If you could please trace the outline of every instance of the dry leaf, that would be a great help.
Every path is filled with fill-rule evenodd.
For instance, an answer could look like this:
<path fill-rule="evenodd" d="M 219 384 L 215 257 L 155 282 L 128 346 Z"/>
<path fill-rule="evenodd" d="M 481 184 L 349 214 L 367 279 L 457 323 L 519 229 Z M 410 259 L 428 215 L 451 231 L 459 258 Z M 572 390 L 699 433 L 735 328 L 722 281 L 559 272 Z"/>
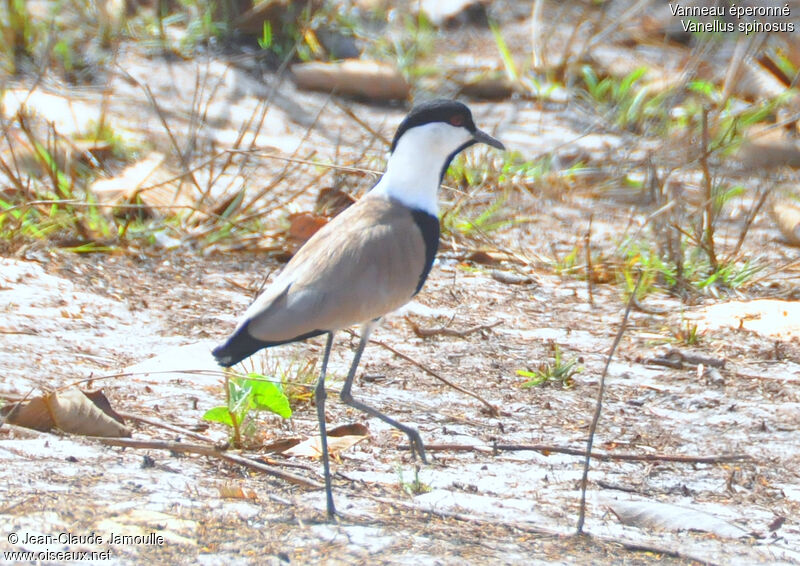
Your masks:
<path fill-rule="evenodd" d="M 99 391 L 90 393 L 91 397 L 77 388 L 59 391 L 35 397 L 22 404 L 13 404 L 3 410 L 3 414 L 10 424 L 47 432 L 55 427 L 67 433 L 88 436 L 117 437 L 130 437 L 131 433 L 122 423 L 118 415 L 112 410 L 106 397 Z"/>
<path fill-rule="evenodd" d="M 253 500 L 257 499 L 257 495 L 253 490 L 246 491 L 240 486 L 232 484 L 224 484 L 218 487 L 219 497 L 231 499 L 248 499 Z"/>
<path fill-rule="evenodd" d="M 288 237 L 299 242 L 305 242 L 321 228 L 328 223 L 328 218 L 308 212 L 301 212 L 289 215 L 289 219 L 290 225 L 288 231 Z"/>
<path fill-rule="evenodd" d="M 335 457 L 339 454 L 365 439 L 369 437 L 369 430 L 363 425 L 355 423 L 353 424 L 340 426 L 328 431 L 328 451 L 331 457 Z M 284 452 L 285 456 L 297 456 L 302 457 L 317 458 L 321 457 L 322 452 L 320 440 L 320 435 L 309 437 L 309 438 Z"/>

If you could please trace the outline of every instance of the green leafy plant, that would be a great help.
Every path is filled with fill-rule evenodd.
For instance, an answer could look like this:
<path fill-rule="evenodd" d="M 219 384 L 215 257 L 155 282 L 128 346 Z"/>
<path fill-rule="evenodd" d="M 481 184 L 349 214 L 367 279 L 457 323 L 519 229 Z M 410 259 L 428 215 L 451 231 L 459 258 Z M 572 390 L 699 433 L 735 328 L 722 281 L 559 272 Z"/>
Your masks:
<path fill-rule="evenodd" d="M 202 417 L 206 420 L 222 423 L 230 427 L 231 439 L 233 445 L 238 448 L 243 447 L 243 439 L 250 438 L 255 434 L 255 423 L 253 413 L 266 410 L 279 415 L 287 420 L 292 414 L 288 399 L 284 393 L 280 384 L 268 380 L 265 376 L 255 373 L 250 373 L 245 377 L 232 375 L 226 372 L 226 404 L 208 410 Z"/>
<path fill-rule="evenodd" d="M 272 27 L 270 22 L 265 20 L 263 24 L 262 36 L 258 40 L 258 44 L 261 49 L 266 50 L 270 49 L 272 47 L 273 41 Z"/>
<path fill-rule="evenodd" d="M 653 122 L 664 127 L 668 122 L 669 118 L 666 100 L 673 94 L 670 89 L 659 92 L 654 92 L 646 85 L 641 85 L 641 80 L 649 70 L 645 67 L 640 67 L 621 78 L 611 76 L 600 79 L 590 66 L 586 65 L 582 67 L 582 77 L 585 88 L 591 99 L 600 105 L 618 127 L 634 130 L 641 130 L 646 123 Z"/>
<path fill-rule="evenodd" d="M 561 350 L 557 343 L 551 342 L 551 348 L 554 360 L 541 362 L 535 370 L 524 369 L 520 369 L 516 371 L 516 375 L 529 379 L 521 386 L 527 388 L 549 384 L 557 384 L 564 388 L 569 388 L 573 386 L 574 382 L 573 376 L 579 372 L 583 371 L 583 367 L 578 365 L 579 361 L 577 358 L 569 360 L 563 360 Z"/>

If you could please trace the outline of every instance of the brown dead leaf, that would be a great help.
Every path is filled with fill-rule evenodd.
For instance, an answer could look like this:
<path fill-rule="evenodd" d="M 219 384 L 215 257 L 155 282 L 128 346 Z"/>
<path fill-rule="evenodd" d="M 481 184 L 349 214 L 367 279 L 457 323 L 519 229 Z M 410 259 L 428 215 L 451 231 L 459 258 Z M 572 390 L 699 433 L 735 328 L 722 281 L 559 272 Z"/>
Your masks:
<path fill-rule="evenodd" d="M 230 499 L 242 499 L 257 500 L 257 494 L 251 490 L 244 490 L 240 485 L 228 484 L 227 483 L 218 487 L 218 490 L 220 497 Z"/>
<path fill-rule="evenodd" d="M 282 439 L 260 446 L 263 451 L 275 453 L 282 453 L 301 443 L 303 439 L 299 438 L 285 438 L 287 439 Z"/>
<path fill-rule="evenodd" d="M 328 218 L 308 212 L 301 212 L 288 215 L 290 224 L 288 231 L 288 237 L 299 242 L 305 242 L 321 228 L 328 223 Z"/>
<path fill-rule="evenodd" d="M 295 81 L 299 88 L 340 94 L 361 97 L 376 101 L 393 100 L 406 100 L 410 92 L 410 86 L 400 72 L 395 67 L 376 61 L 346 60 L 341 62 L 326 63 L 318 62 L 299 63 L 291 67 Z"/>
<path fill-rule="evenodd" d="M 35 397 L 22 404 L 16 403 L 3 408 L 2 413 L 10 424 L 47 432 L 55 427 L 67 433 L 88 436 L 115 437 L 130 437 L 131 433 L 111 407 L 107 399 L 100 391 L 92 392 L 90 396 L 76 388 L 59 391 Z"/>
<path fill-rule="evenodd" d="M 308 239 L 330 220 L 326 217 L 309 212 L 301 212 L 289 215 L 290 224 L 284 235 L 284 239 L 282 249 L 282 256 L 286 256 L 286 261 L 291 258 Z"/>
<path fill-rule="evenodd" d="M 327 436 L 332 437 L 359 436 L 368 437 L 370 434 L 369 429 L 364 425 L 360 423 L 352 423 L 345 425 L 341 425 L 327 431 Z"/>
<path fill-rule="evenodd" d="M 480 250 L 477 250 L 472 252 L 466 256 L 465 260 L 480 264 L 487 265 L 497 265 L 501 261 L 488 252 Z"/>
<path fill-rule="evenodd" d="M 315 205 L 315 210 L 319 213 L 323 214 L 331 218 L 337 215 L 346 208 L 357 201 L 352 195 L 335 187 L 325 187 L 320 190 Z"/>
<path fill-rule="evenodd" d="M 50 416 L 45 402 L 43 397 L 39 396 L 22 403 L 15 403 L 3 406 L 0 413 L 7 421 L 10 424 L 45 432 L 53 428 L 53 422 Z"/>
<path fill-rule="evenodd" d="M 369 430 L 363 425 L 356 423 L 340 426 L 328 431 L 328 451 L 331 457 L 336 457 L 341 453 L 369 437 Z M 315 459 L 321 457 L 322 451 L 321 447 L 320 436 L 316 435 L 309 438 L 284 452 L 284 455 L 289 456 L 306 457 Z"/>

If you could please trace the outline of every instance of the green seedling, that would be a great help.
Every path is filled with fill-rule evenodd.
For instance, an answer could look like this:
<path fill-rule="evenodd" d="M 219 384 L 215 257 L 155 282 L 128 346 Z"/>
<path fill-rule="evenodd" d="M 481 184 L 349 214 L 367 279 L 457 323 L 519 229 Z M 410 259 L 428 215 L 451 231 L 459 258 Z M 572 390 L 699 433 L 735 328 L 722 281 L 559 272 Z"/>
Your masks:
<path fill-rule="evenodd" d="M 419 473 L 419 467 L 415 467 L 414 473 L 414 477 L 412 481 L 405 481 L 402 468 L 398 465 L 396 468 L 399 484 L 402 490 L 410 497 L 421 494 L 430 492 L 432 488 L 420 480 Z"/>
<path fill-rule="evenodd" d="M 292 414 L 288 399 L 284 393 L 279 383 L 274 383 L 261 374 L 251 373 L 244 377 L 232 375 L 226 372 L 226 404 L 209 410 L 202 416 L 206 420 L 222 423 L 230 428 L 230 436 L 232 444 L 239 449 L 243 446 L 243 439 L 251 438 L 255 435 L 256 426 L 253 413 L 259 411 L 269 411 L 286 419 L 290 418 Z"/>
<path fill-rule="evenodd" d="M 698 325 L 687 320 L 684 320 L 681 326 L 672 332 L 674 338 L 681 343 L 688 346 L 695 346 L 699 344 L 705 332 L 704 331 L 700 331 Z"/>
<path fill-rule="evenodd" d="M 527 388 L 549 384 L 557 384 L 564 388 L 571 388 L 574 384 L 574 375 L 583 371 L 583 367 L 578 365 L 579 360 L 575 358 L 567 361 L 562 358 L 562 353 L 560 347 L 556 344 L 552 342 L 553 361 L 547 361 L 540 363 L 538 367 L 534 370 L 517 370 L 516 375 L 529 379 L 521 386 Z"/>

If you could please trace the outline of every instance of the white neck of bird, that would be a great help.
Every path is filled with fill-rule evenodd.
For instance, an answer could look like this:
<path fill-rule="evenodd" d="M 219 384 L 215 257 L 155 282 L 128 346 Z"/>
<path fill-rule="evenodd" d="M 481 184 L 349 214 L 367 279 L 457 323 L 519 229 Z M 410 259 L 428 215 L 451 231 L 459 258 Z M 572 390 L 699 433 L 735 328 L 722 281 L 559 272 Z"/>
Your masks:
<path fill-rule="evenodd" d="M 464 128 L 452 126 L 443 122 L 435 122 L 411 128 L 403 134 L 389 158 L 385 173 L 369 194 L 389 197 L 397 200 L 411 208 L 424 211 L 438 217 L 438 189 L 440 185 L 441 172 L 448 157 L 461 146 L 472 138 L 471 134 Z"/>

